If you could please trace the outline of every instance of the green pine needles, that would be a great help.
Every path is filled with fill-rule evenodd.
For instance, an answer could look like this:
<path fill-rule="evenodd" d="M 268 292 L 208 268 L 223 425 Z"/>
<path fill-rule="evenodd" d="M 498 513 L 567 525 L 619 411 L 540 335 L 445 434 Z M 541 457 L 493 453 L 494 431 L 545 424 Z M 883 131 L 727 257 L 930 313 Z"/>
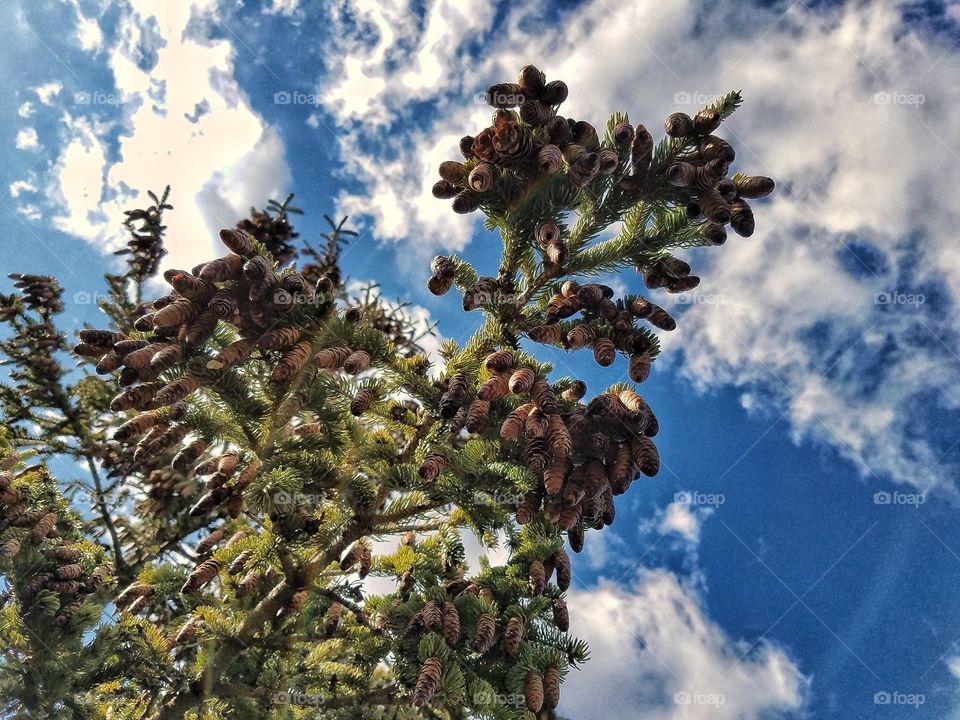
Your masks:
<path fill-rule="evenodd" d="M 348 294 L 338 255 L 353 232 L 333 220 L 319 249 L 297 239 L 290 196 L 220 232 L 225 254 L 193 268 L 165 272 L 169 293 L 148 301 L 143 296 L 161 261 L 169 188 L 146 209 L 128 212 L 127 272 L 107 277 L 111 296 L 101 304 L 111 327 L 79 331 L 79 370 L 66 369 L 61 291 L 53 277 L 17 275 L 15 293 L 0 297 L 0 317 L 8 331 L 0 347 L 10 372 L 0 392 L 6 428 L 0 440 L 0 570 L 4 578 L 0 626 L 0 692 L 4 716 L 82 718 L 556 718 L 562 680 L 589 658 L 565 601 L 573 570 L 567 548 L 580 552 L 587 536 L 615 522 L 616 501 L 640 475 L 657 475 L 657 417 L 638 391 L 660 349 L 656 333 L 677 325 L 665 310 L 639 293 L 618 298 L 600 277 L 634 267 L 651 291 L 688 292 L 700 282 L 674 249 L 724 243 L 727 225 L 745 237 L 754 232 L 750 200 L 773 191 L 770 178 L 727 174 L 735 150 L 713 132 L 741 101 L 734 92 L 692 117 L 676 112 L 667 119 L 663 141 L 616 113 L 604 129 L 558 114 L 568 87 L 527 65 L 516 82 L 491 86 L 492 124 L 460 142 L 463 159 L 443 163 L 433 192 L 460 212 L 481 211 L 503 242 L 498 274 L 483 277 L 462 257 L 435 257 L 428 286 L 437 295 L 456 287 L 466 312 L 483 313 L 483 327 L 462 344 L 448 339 L 433 365 L 420 346 L 424 334 L 400 303 L 385 302 L 375 284 Z M 558 376 L 535 356 L 539 344 L 551 345 L 608 367 L 623 357 L 629 380 L 590 395 L 582 379 Z M 465 533 L 508 556 L 502 564 L 467 558 Z M 53 459 L 73 461 L 59 483 L 46 470 Z"/>

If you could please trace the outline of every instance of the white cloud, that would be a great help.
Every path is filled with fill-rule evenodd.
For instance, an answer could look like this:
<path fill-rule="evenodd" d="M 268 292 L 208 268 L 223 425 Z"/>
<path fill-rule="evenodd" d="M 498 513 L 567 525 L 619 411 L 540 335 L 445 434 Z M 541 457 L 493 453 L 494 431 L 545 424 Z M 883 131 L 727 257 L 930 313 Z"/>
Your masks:
<path fill-rule="evenodd" d="M 27 119 L 35 112 L 35 108 L 32 102 L 28 101 L 24 101 L 18 108 L 18 115 L 22 118 Z"/>
<path fill-rule="evenodd" d="M 269 8 L 265 9 L 265 12 L 276 14 L 281 14 L 287 16 L 292 15 L 299 5 L 299 0 L 273 0 L 272 4 Z"/>
<path fill-rule="evenodd" d="M 658 516 L 657 530 L 662 534 L 677 533 L 690 543 L 698 543 L 700 535 L 700 528 L 703 521 L 711 512 L 711 508 L 699 508 L 687 503 L 676 501 L 669 504 Z"/>
<path fill-rule="evenodd" d="M 95 51 L 100 49 L 103 44 L 103 35 L 98 22 L 94 19 L 81 16 L 78 18 L 76 35 L 81 47 L 84 51 Z"/>
<path fill-rule="evenodd" d="M 106 251 L 114 248 L 124 240 L 119 218 L 149 189 L 160 191 L 167 182 L 172 186 L 171 202 L 176 208 L 164 218 L 168 225 L 166 266 L 191 267 L 221 251 L 215 232 L 245 215 L 251 205 L 262 206 L 268 198 L 277 196 L 289 177 L 279 136 L 252 109 L 234 77 L 235 47 L 228 41 L 209 38 L 206 29 L 217 5 L 211 1 L 193 3 L 192 13 L 184 13 L 173 4 L 166 5 L 137 0 L 119 20 L 118 41 L 108 52 L 122 114 L 119 147 L 115 154 L 107 154 L 101 140 L 107 129 L 82 118 L 66 118 L 67 138 L 56 164 L 48 194 L 70 208 L 57 219 L 61 229 L 87 239 Z M 198 106 L 207 110 L 195 116 Z"/>
<path fill-rule="evenodd" d="M 32 193 L 36 192 L 37 188 L 29 181 L 25 180 L 17 180 L 10 184 L 8 192 L 11 198 L 18 198 L 23 192 Z"/>
<path fill-rule="evenodd" d="M 36 221 L 42 218 L 42 212 L 36 205 L 28 203 L 17 207 L 17 212 L 28 220 Z"/>
<path fill-rule="evenodd" d="M 960 327 L 949 307 L 960 291 L 960 253 L 953 239 L 960 217 L 951 189 L 960 181 L 957 129 L 948 110 L 960 101 L 960 89 L 950 80 L 960 72 L 960 52 L 905 26 L 895 4 L 853 3 L 812 13 L 801 3 L 788 8 L 719 3 L 707 8 L 691 1 L 588 2 L 549 27 L 537 21 L 538 3 L 513 3 L 478 58 L 463 46 L 488 31 L 490 18 L 484 11 L 451 28 L 442 47 L 432 41 L 432 21 L 456 12 L 437 2 L 423 23 L 413 23 L 398 3 L 372 6 L 358 0 L 342 16 L 362 18 L 357 27 L 335 16 L 338 40 L 328 51 L 336 70 L 320 83 L 327 107 L 347 133 L 339 141 L 347 173 L 363 185 L 362 191 L 341 194 L 340 211 L 369 219 L 378 238 L 411 244 L 404 257 L 414 268 L 435 249 L 462 250 L 476 219 L 457 216 L 429 194 L 439 161 L 458 157 L 457 138 L 485 126 L 490 110 L 474 99 L 491 82 L 509 79 L 521 65 L 532 61 L 571 86 L 564 114 L 602 124 L 608 112 L 622 108 L 657 132 L 662 118 L 675 109 L 693 112 L 704 103 L 678 106 L 683 93 L 696 97 L 740 87 L 746 104 L 721 130 L 740 151 L 734 170 L 773 175 L 781 186 L 772 199 L 756 203 L 757 235 L 749 240 L 732 237 L 725 247 L 698 252 L 694 268 L 705 277 L 699 292 L 723 300 L 689 305 L 676 332 L 664 337 L 664 364 L 674 361 L 699 388 L 728 384 L 744 389 L 764 411 L 786 414 L 796 440 L 811 439 L 834 447 L 864 471 L 921 486 L 952 486 L 951 471 L 936 462 L 949 443 L 930 439 L 931 400 L 936 413 L 960 411 L 960 376 L 953 337 Z M 907 306 L 874 304 L 874 294 L 886 290 L 909 292 L 921 284 L 946 290 L 934 315 Z M 850 239 L 869 244 L 881 261 L 873 262 L 864 248 L 848 247 Z M 425 100 L 438 109 L 432 119 L 418 109 Z M 417 123 L 400 120 L 415 112 Z M 732 36 L 730 26 L 747 30 Z"/>
<path fill-rule="evenodd" d="M 28 149 L 36 149 L 38 146 L 38 136 L 36 130 L 31 127 L 27 127 L 18 131 L 15 142 L 16 148 L 25 150 Z"/>
<path fill-rule="evenodd" d="M 37 95 L 41 103 L 45 105 L 52 105 L 53 101 L 59 94 L 63 87 L 62 83 L 57 81 L 53 81 L 33 88 L 32 89 Z"/>
<path fill-rule="evenodd" d="M 569 675 L 562 688 L 560 714 L 571 717 L 595 717 L 601 698 L 604 718 L 630 720 L 641 716 L 646 720 L 693 720 L 704 718 L 747 720 L 778 717 L 803 707 L 810 683 L 783 649 L 765 640 L 752 645 L 729 637 L 709 619 L 696 592 L 665 570 L 641 570 L 628 588 L 603 580 L 594 588 L 568 592 L 572 634 L 589 642 L 591 661 Z"/>
<path fill-rule="evenodd" d="M 104 147 L 98 136 L 96 124 L 82 117 L 75 120 L 66 116 L 65 121 L 71 139 L 62 150 L 52 172 L 52 184 L 47 193 L 58 213 L 53 219 L 54 226 L 63 231 L 94 242 L 102 236 L 104 219 L 97 216 L 104 193 L 104 172 L 106 164 L 106 156 Z"/>
<path fill-rule="evenodd" d="M 955 678 L 960 679 L 960 656 L 953 656 L 944 660 L 949 671 Z"/>

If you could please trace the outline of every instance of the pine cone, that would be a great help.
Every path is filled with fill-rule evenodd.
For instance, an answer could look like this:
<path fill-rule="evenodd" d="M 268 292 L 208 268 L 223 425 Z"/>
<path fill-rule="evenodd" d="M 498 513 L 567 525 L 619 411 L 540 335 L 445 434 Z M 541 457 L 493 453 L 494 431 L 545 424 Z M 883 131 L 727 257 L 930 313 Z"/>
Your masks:
<path fill-rule="evenodd" d="M 508 656 L 513 658 L 517 657 L 524 634 L 525 628 L 523 619 L 515 616 L 508 620 L 504 634 L 504 649 Z"/>
<path fill-rule="evenodd" d="M 364 388 L 357 393 L 352 400 L 349 408 L 352 415 L 356 416 L 360 416 L 367 412 L 371 407 L 376 399 L 377 394 L 374 388 Z"/>
<path fill-rule="evenodd" d="M 323 627 L 325 636 L 329 638 L 333 636 L 339 627 L 341 620 L 343 607 L 341 603 L 335 601 L 330 606 L 324 616 L 324 622 Z"/>
<path fill-rule="evenodd" d="M 181 593 L 186 594 L 193 592 L 212 580 L 219 572 L 222 566 L 221 561 L 211 558 L 202 563 L 189 575 L 187 580 L 183 585 L 181 589 Z"/>
<path fill-rule="evenodd" d="M 488 613 L 482 613 L 477 620 L 474 640 L 472 644 L 473 649 L 479 653 L 484 653 L 492 647 L 495 639 L 496 629 L 496 622 L 494 616 Z"/>
<path fill-rule="evenodd" d="M 557 586 L 562 591 L 566 591 L 570 585 L 571 577 L 571 560 L 562 546 L 555 551 L 553 558 L 553 562 L 556 569 L 557 577 Z"/>
<path fill-rule="evenodd" d="M 230 564 L 227 569 L 228 574 L 232 575 L 236 575 L 243 571 L 244 567 L 248 561 L 252 558 L 254 554 L 253 550 L 248 549 L 241 552 Z"/>
<path fill-rule="evenodd" d="M 445 602 L 442 608 L 442 634 L 446 643 L 451 647 L 455 647 L 459 642 L 461 634 L 460 620 L 458 612 L 455 606 L 450 602 Z"/>
<path fill-rule="evenodd" d="M 442 471 L 446 465 L 446 460 L 442 455 L 434 453 L 425 457 L 423 461 L 420 465 L 418 471 L 421 478 L 427 481 L 432 481 L 436 479 Z"/>
<path fill-rule="evenodd" d="M 536 713 L 540 711 L 544 702 L 544 686 L 543 679 L 538 671 L 534 669 L 530 669 L 527 673 L 525 678 L 524 687 L 525 705 L 529 711 Z"/>
<path fill-rule="evenodd" d="M 563 632 L 567 632 L 569 629 L 569 615 L 567 606 L 564 600 L 560 598 L 555 598 L 553 602 L 553 621 L 557 628 Z"/>
<path fill-rule="evenodd" d="M 343 367 L 344 371 L 351 375 L 356 375 L 364 371 L 369 368 L 371 359 L 369 354 L 365 351 L 361 350 L 355 350 L 343 363 Z"/>
<path fill-rule="evenodd" d="M 442 666 L 440 660 L 436 657 L 431 657 L 423 665 L 418 675 L 414 695 L 413 704 L 417 707 L 422 707 L 429 704 L 439 687 L 442 670 Z"/>
<path fill-rule="evenodd" d="M 528 576 L 528 581 L 531 594 L 535 596 L 542 594 L 545 583 L 545 569 L 543 564 L 540 560 L 535 560 L 529 565 Z"/>
<path fill-rule="evenodd" d="M 428 601 L 420 611 L 422 616 L 425 627 L 429 630 L 435 632 L 441 630 L 442 626 L 442 614 L 440 608 L 432 601 Z"/>
<path fill-rule="evenodd" d="M 555 667 L 549 666 L 543 676 L 543 703 L 544 707 L 553 710 L 559 705 L 560 693 L 561 678 L 560 671 Z"/>
<path fill-rule="evenodd" d="M 505 350 L 501 350 L 488 355 L 484 362 L 484 367 L 492 373 L 501 373 L 510 369 L 514 366 L 514 362 L 512 354 Z"/>
<path fill-rule="evenodd" d="M 515 440 L 524 430 L 526 420 L 533 408 L 532 403 L 527 403 L 510 412 L 501 425 L 500 436 L 502 440 Z"/>

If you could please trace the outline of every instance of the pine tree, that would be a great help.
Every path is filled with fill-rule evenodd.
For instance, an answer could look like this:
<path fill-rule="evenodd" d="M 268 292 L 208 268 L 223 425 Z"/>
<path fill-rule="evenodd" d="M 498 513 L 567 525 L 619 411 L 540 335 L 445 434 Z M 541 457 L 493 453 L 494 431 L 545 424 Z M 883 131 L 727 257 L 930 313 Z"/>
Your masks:
<path fill-rule="evenodd" d="M 634 268 L 651 291 L 686 292 L 700 283 L 675 250 L 725 242 L 727 224 L 744 237 L 754 232 L 750 201 L 773 191 L 771 179 L 727 174 L 735 149 L 713 133 L 741 102 L 733 92 L 695 115 L 671 114 L 662 141 L 618 112 L 603 130 L 558 113 L 568 86 L 527 65 L 516 82 L 491 86 L 492 124 L 460 142 L 463 158 L 442 163 L 432 192 L 459 213 L 481 211 L 503 242 L 497 276 L 482 276 L 463 258 L 442 255 L 432 261 L 428 286 L 436 295 L 457 288 L 466 312 L 481 312 L 484 324 L 463 345 L 447 340 L 433 368 L 403 305 L 384 302 L 376 285 L 348 294 L 338 255 L 352 232 L 332 219 L 321 250 L 296 242 L 290 196 L 219 232 L 225 253 L 194 268 L 164 272 L 167 293 L 144 301 L 160 262 L 168 194 L 129 214 L 128 272 L 108 279 L 110 328 L 81 330 L 73 353 L 84 362 L 77 371 L 63 369 L 66 339 L 55 325 L 64 304 L 51 277 L 15 276 L 17 293 L 0 297 L 0 318 L 10 330 L 0 349 L 11 368 L 1 399 L 7 428 L 0 451 L 0 567 L 8 584 L 0 617 L 0 692 L 10 716 L 145 718 L 290 717 L 554 717 L 564 676 L 588 659 L 564 600 L 573 573 L 565 545 L 580 553 L 587 535 L 613 523 L 616 501 L 638 476 L 658 474 L 657 417 L 634 385 L 645 381 L 660 349 L 656 333 L 677 326 L 664 309 L 642 295 L 617 296 L 596 277 Z M 590 396 L 582 378 L 558 377 L 534 354 L 539 343 L 554 346 L 608 367 L 619 363 L 630 379 Z M 503 536 L 510 559 L 468 568 L 462 539 L 466 531 L 492 546 Z M 90 479 L 53 481 L 44 461 L 63 455 L 82 463 Z M 367 588 L 366 578 L 392 578 L 396 590 L 378 595 Z"/>

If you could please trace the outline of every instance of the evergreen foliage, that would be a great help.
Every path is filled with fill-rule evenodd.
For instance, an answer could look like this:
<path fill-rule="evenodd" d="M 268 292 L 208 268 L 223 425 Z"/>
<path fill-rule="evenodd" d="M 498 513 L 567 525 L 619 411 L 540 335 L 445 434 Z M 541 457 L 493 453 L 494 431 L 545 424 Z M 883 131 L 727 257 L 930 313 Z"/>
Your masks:
<path fill-rule="evenodd" d="M 572 573 L 567 547 L 579 553 L 586 537 L 615 521 L 615 501 L 637 477 L 658 472 L 657 417 L 637 391 L 660 350 L 655 330 L 672 331 L 676 324 L 666 311 L 640 294 L 619 298 L 595 276 L 635 268 L 651 290 L 688 291 L 700 282 L 675 249 L 724 243 L 727 224 L 746 237 L 754 231 L 748 200 L 773 191 L 769 178 L 726 175 L 735 151 L 712 133 L 741 102 L 734 92 L 694 116 L 672 114 L 661 142 L 618 112 L 603 129 L 557 114 L 567 87 L 528 65 L 516 81 L 491 87 L 492 126 L 462 140 L 463 160 L 443 162 L 434 192 L 460 212 L 481 211 L 503 242 L 498 276 L 484 278 L 464 258 L 437 256 L 431 265 L 430 291 L 462 293 L 464 312 L 482 312 L 485 322 L 463 345 L 447 340 L 433 368 L 404 304 L 385 302 L 375 285 L 353 289 L 338 266 L 341 247 L 355 233 L 332 220 L 319 250 L 296 239 L 290 195 L 219 233 L 226 254 L 189 270 L 167 270 L 168 294 L 143 300 L 160 262 L 169 188 L 147 209 L 128 212 L 128 271 L 107 277 L 111 296 L 102 306 L 111 327 L 81 330 L 74 351 L 80 369 L 64 369 L 68 340 L 56 325 L 64 307 L 56 279 L 15 275 L 17 292 L 0 298 L 0 318 L 9 330 L 0 350 L 10 370 L 0 393 L 6 429 L 0 443 L 0 568 L 7 586 L 0 612 L 0 688 L 5 716 L 81 718 L 555 718 L 562 679 L 589 658 L 564 601 Z M 579 378 L 558 378 L 533 354 L 538 343 L 586 351 L 604 368 L 624 355 L 630 380 L 590 396 Z M 506 544 L 508 561 L 467 566 L 463 537 L 470 531 L 486 545 Z M 77 476 L 54 481 L 45 464 L 53 457 L 73 459 Z"/>

